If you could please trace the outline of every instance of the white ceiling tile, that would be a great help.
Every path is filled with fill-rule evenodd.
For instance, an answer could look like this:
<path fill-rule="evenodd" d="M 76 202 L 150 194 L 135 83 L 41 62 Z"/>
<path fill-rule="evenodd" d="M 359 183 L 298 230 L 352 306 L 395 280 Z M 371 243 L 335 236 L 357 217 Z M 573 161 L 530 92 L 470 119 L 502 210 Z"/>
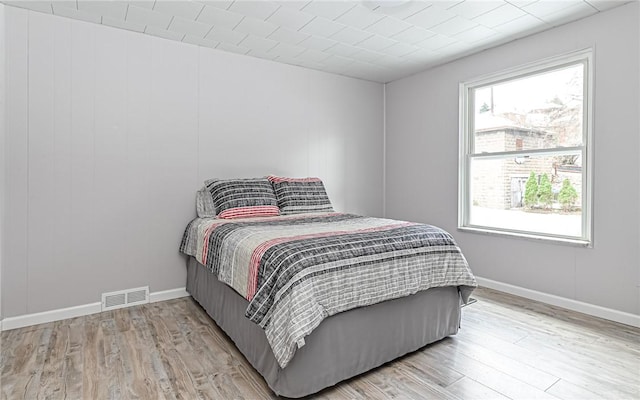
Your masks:
<path fill-rule="evenodd" d="M 152 26 L 163 29 L 167 28 L 172 19 L 171 15 L 165 14 L 144 8 L 141 8 L 136 6 L 130 5 L 126 16 L 126 21 L 137 24 Z"/>
<path fill-rule="evenodd" d="M 78 0 L 77 7 L 79 11 L 101 16 L 106 16 L 115 19 L 124 19 L 126 15 L 128 3 L 124 2 L 105 1 L 83 0 Z"/>
<path fill-rule="evenodd" d="M 399 19 L 404 19 L 421 11 L 431 6 L 432 4 L 437 2 L 439 0 L 433 1 L 427 1 L 420 0 L 416 1 L 410 1 L 398 6 L 392 7 L 386 7 L 380 6 L 376 8 L 375 12 L 379 14 L 388 15 L 392 16 Z M 379 0 L 377 3 L 381 3 Z"/>
<path fill-rule="evenodd" d="M 221 43 L 215 48 L 217 49 L 235 53 L 245 55 L 251 50 L 249 49 L 231 44 L 225 43 Z"/>
<path fill-rule="evenodd" d="M 218 27 L 223 27 L 231 29 L 235 27 L 242 19 L 243 15 L 225 10 L 221 8 L 214 7 L 206 4 L 196 21 L 200 22 L 214 25 Z"/>
<path fill-rule="evenodd" d="M 371 50 L 375 51 L 379 51 L 385 48 L 389 47 L 393 45 L 398 42 L 391 39 L 381 36 L 375 35 L 359 43 L 358 42 L 358 46 Z"/>
<path fill-rule="evenodd" d="M 230 7 L 234 0 L 198 0 L 197 2 L 205 5 L 215 7 L 226 10 Z M 155 0 L 148 0 L 151 1 L 157 1 Z"/>
<path fill-rule="evenodd" d="M 426 61 L 431 61 L 436 60 L 439 56 L 437 52 L 430 50 L 426 49 L 422 49 L 403 57 L 411 62 L 422 64 Z"/>
<path fill-rule="evenodd" d="M 349 65 L 334 65 L 328 64 L 326 63 L 326 59 L 324 63 L 323 61 L 323 70 L 330 73 L 346 76 L 345 71 L 348 69 Z"/>
<path fill-rule="evenodd" d="M 219 42 L 212 40 L 205 39 L 201 37 L 198 37 L 187 34 L 182 40 L 182 42 L 188 43 L 200 46 L 212 48 L 216 48 L 216 47 L 219 43 Z"/>
<path fill-rule="evenodd" d="M 392 36 L 393 39 L 403 42 L 413 44 L 424 40 L 435 35 L 435 33 L 425 29 L 413 26 L 412 27 L 404 31 Z"/>
<path fill-rule="evenodd" d="M 517 7 L 523 7 L 535 2 L 539 0 L 505 0 L 509 3 Z M 561 1 L 563 0 L 558 0 Z"/>
<path fill-rule="evenodd" d="M 317 63 L 321 63 L 326 59 L 331 56 L 329 53 L 324 52 L 312 49 L 307 49 L 307 50 L 297 56 L 297 58 L 299 58 L 306 61 L 309 61 Z"/>
<path fill-rule="evenodd" d="M 155 1 L 156 0 L 132 0 L 128 2 L 130 6 L 131 5 L 143 8 L 152 9 L 154 5 Z"/>
<path fill-rule="evenodd" d="M 297 44 L 310 37 L 311 36 L 294 30 L 289 29 L 285 27 L 280 27 L 270 35 L 267 37 L 270 39 L 287 43 L 292 44 Z"/>
<path fill-rule="evenodd" d="M 298 30 L 312 20 L 314 16 L 288 7 L 281 7 L 271 15 L 267 20 L 267 21 L 277 25 L 283 26 L 294 30 Z"/>
<path fill-rule="evenodd" d="M 203 38 L 209 32 L 213 26 L 210 24 L 205 24 L 200 22 L 189 20 L 179 17 L 174 17 L 167 30 L 178 33 L 187 34 Z"/>
<path fill-rule="evenodd" d="M 2 3 L 139 32 L 188 43 L 321 70 L 359 78 L 385 82 L 521 37 L 581 18 L 630 1 L 623 0 L 413 0 L 396 7 L 385 7 L 372 0 L 162 0 L 84 0 L 14 1 L 0 0 Z"/>
<path fill-rule="evenodd" d="M 398 57 L 406 56 L 411 53 L 419 50 L 420 48 L 415 46 L 403 43 L 397 43 L 380 51 L 387 55 Z"/>
<path fill-rule="evenodd" d="M 54 0 L 56 1 L 51 1 L 51 5 L 53 8 L 55 14 L 55 8 L 58 7 L 66 7 L 71 8 L 77 10 L 77 1 L 75 0 Z"/>
<path fill-rule="evenodd" d="M 433 6 L 445 9 L 450 9 L 466 1 L 467 0 L 437 0 L 433 2 Z M 478 0 L 481 1 L 486 1 L 484 0 Z M 471 1 L 475 1 L 477 0 L 473 0 Z"/>
<path fill-rule="evenodd" d="M 481 15 L 473 19 L 473 21 L 481 24 L 490 28 L 493 28 L 499 25 L 509 22 L 527 14 L 517 7 L 510 4 L 506 4 L 495 9 Z"/>
<path fill-rule="evenodd" d="M 457 41 L 438 49 L 437 52 L 441 55 L 454 55 L 458 54 L 463 53 L 473 48 L 473 45 L 459 41 Z"/>
<path fill-rule="evenodd" d="M 323 51 L 337 44 L 337 41 L 316 36 L 310 36 L 310 37 L 299 43 L 299 45 L 308 48 Z"/>
<path fill-rule="evenodd" d="M 409 17 L 405 19 L 405 21 L 427 29 L 451 19 L 457 16 L 452 12 L 447 10 L 432 6 Z"/>
<path fill-rule="evenodd" d="M 144 33 L 151 35 L 167 39 L 181 41 L 184 35 L 153 26 L 147 26 Z"/>
<path fill-rule="evenodd" d="M 350 10 L 358 3 L 352 1 L 318 0 L 314 0 L 307 4 L 302 10 L 307 13 L 333 20 Z"/>
<path fill-rule="evenodd" d="M 277 59 L 277 61 L 286 63 L 292 65 L 299 66 L 307 68 L 321 70 L 323 66 L 322 64 L 316 62 L 295 57 L 296 58 L 282 56 Z"/>
<path fill-rule="evenodd" d="M 455 17 L 441 24 L 432 27 L 430 30 L 436 33 L 443 34 L 443 35 L 452 36 L 472 28 L 478 26 L 478 23 L 466 19 L 459 16 L 455 16 Z"/>
<path fill-rule="evenodd" d="M 390 73 L 386 75 L 386 82 L 389 82 L 416 74 L 425 70 L 424 66 L 420 65 L 406 63 L 400 67 L 393 69 Z"/>
<path fill-rule="evenodd" d="M 346 27 L 346 28 L 338 32 L 331 37 L 331 39 L 353 45 L 366 39 L 374 35 L 373 33 L 364 31 L 359 29 L 350 27 Z"/>
<path fill-rule="evenodd" d="M 291 8 L 296 10 L 300 10 L 306 6 L 312 0 L 283 0 L 273 2 L 283 7 Z"/>
<path fill-rule="evenodd" d="M 91 13 L 86 12 L 67 7 L 60 6 L 53 4 L 54 15 L 57 15 L 70 18 L 81 20 L 88 22 L 96 23 L 100 24 L 102 21 L 102 17 L 98 15 Z M 143 29 L 144 31 L 144 25 L 142 25 Z"/>
<path fill-rule="evenodd" d="M 385 68 L 369 63 L 356 61 L 348 66 L 346 72 L 348 73 L 350 72 L 355 74 L 358 78 L 374 81 L 379 81 L 384 80 L 385 75 L 389 72 L 389 68 Z"/>
<path fill-rule="evenodd" d="M 245 38 L 246 34 L 226 28 L 219 27 L 215 27 L 209 32 L 205 38 L 208 40 L 212 40 L 217 41 L 223 43 L 227 43 L 237 45 L 241 40 Z"/>
<path fill-rule="evenodd" d="M 630 2 L 630 0 L 586 0 L 586 2 L 600 11 L 604 11 Z"/>
<path fill-rule="evenodd" d="M 229 11 L 231 11 L 250 16 L 262 20 L 266 20 L 270 16 L 278 9 L 279 5 L 272 2 L 266 1 L 259 1 L 244 0 L 240 1 L 236 1 L 229 7 Z"/>
<path fill-rule="evenodd" d="M 251 56 L 263 59 L 272 60 L 277 59 L 278 55 L 271 53 L 267 53 L 263 52 L 253 49 L 251 49 L 246 55 Z"/>
<path fill-rule="evenodd" d="M 436 50 L 451 44 L 452 43 L 456 42 L 456 39 L 443 35 L 437 34 L 432 37 L 415 44 L 418 46 L 430 50 Z"/>
<path fill-rule="evenodd" d="M 354 61 L 353 59 L 336 55 L 330 55 L 327 59 L 323 60 L 323 64 L 330 66 L 339 67 L 343 67 L 350 64 Z"/>
<path fill-rule="evenodd" d="M 553 13 L 540 17 L 543 21 L 551 25 L 556 26 L 572 21 L 592 15 L 598 12 L 598 11 L 588 4 L 583 2 L 581 2 L 569 7 L 565 8 Z"/>
<path fill-rule="evenodd" d="M 242 47 L 245 47 L 250 49 L 254 49 L 261 52 L 267 52 L 278 44 L 278 42 L 273 40 L 263 38 L 251 35 L 249 35 L 241 41 L 238 45 Z"/>
<path fill-rule="evenodd" d="M 139 32 L 144 32 L 145 28 L 145 25 L 132 23 L 124 20 L 125 19 L 114 19 L 107 17 L 102 17 L 102 24 L 105 25 L 117 28 L 129 30 Z"/>
<path fill-rule="evenodd" d="M 532 16 L 528 14 L 526 14 L 521 17 L 503 24 L 497 26 L 492 28 L 499 32 L 509 34 L 515 34 L 513 38 L 522 37 L 534 30 L 541 30 L 549 26 L 537 18 Z"/>
<path fill-rule="evenodd" d="M 400 66 L 405 64 L 407 61 L 405 58 L 401 58 L 396 56 L 386 55 L 382 55 L 384 56 L 380 58 L 375 61 L 375 65 L 382 66 L 388 68 L 392 68 Z"/>
<path fill-rule="evenodd" d="M 336 19 L 337 21 L 350 26 L 361 29 L 372 24 L 376 22 L 384 17 L 384 15 L 376 14 L 371 10 L 361 5 L 357 5 Z"/>
<path fill-rule="evenodd" d="M 204 7 L 204 5 L 190 1 L 176 1 L 156 0 L 153 10 L 155 11 L 174 16 L 178 16 L 190 20 L 195 20 Z"/>
<path fill-rule="evenodd" d="M 493 0 L 475 1 L 471 1 L 467 0 L 452 7 L 448 9 L 450 11 L 464 18 L 471 19 L 497 8 L 498 7 L 505 4 L 505 2 L 501 0 Z"/>
<path fill-rule="evenodd" d="M 345 25 L 331 21 L 325 18 L 320 17 L 316 17 L 303 27 L 300 30 L 301 32 L 316 36 L 329 37 L 333 35 L 344 28 Z"/>
<path fill-rule="evenodd" d="M 376 52 L 363 49 L 350 57 L 356 60 L 366 62 L 372 62 L 384 56 L 383 55 L 383 54 Z"/>
<path fill-rule="evenodd" d="M 399 33 L 412 27 L 413 25 L 401 20 L 397 19 L 393 17 L 388 16 L 365 28 L 368 31 L 384 36 L 391 36 Z"/>
<path fill-rule="evenodd" d="M 263 37 L 267 37 L 277 29 L 277 25 L 255 18 L 247 16 L 234 28 L 234 30 L 245 33 Z"/>
<path fill-rule="evenodd" d="M 295 58 L 299 54 L 306 50 L 305 48 L 300 46 L 283 43 L 279 43 L 279 44 L 270 50 L 269 53 L 277 55 L 281 57 L 286 57 Z"/>
<path fill-rule="evenodd" d="M 540 0 L 536 2 L 526 6 L 522 7 L 522 10 L 536 17 L 540 18 L 550 14 L 555 13 L 565 8 L 573 6 L 578 3 L 582 3 L 582 0 L 565 0 L 561 1 L 555 0 Z"/>
<path fill-rule="evenodd" d="M 51 1 L 23 1 L 25 0 L 15 1 L 6 0 L 1 3 L 17 7 L 28 9 L 45 13 L 51 14 L 53 13 Z"/>
<path fill-rule="evenodd" d="M 337 44 L 330 48 L 326 49 L 326 52 L 337 55 L 345 57 L 350 57 L 362 50 L 362 49 L 357 47 L 341 43 L 337 43 Z"/>
<path fill-rule="evenodd" d="M 498 32 L 492 29 L 486 27 L 482 25 L 478 25 L 475 27 L 455 35 L 455 38 L 464 42 L 471 43 L 481 41 L 493 36 L 497 36 Z"/>

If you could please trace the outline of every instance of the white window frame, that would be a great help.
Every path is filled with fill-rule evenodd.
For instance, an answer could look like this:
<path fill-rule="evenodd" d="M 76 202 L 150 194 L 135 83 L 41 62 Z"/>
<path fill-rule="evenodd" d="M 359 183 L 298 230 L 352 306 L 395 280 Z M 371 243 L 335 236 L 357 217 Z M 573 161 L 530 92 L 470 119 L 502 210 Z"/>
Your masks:
<path fill-rule="evenodd" d="M 594 88 L 593 75 L 593 50 L 589 48 L 575 52 L 554 57 L 460 83 L 459 145 L 458 230 L 480 233 L 513 236 L 531 239 L 547 240 L 589 247 L 593 246 L 593 194 L 593 92 Z M 582 237 L 576 237 L 519 230 L 505 229 L 496 227 L 473 225 L 469 223 L 470 209 L 470 167 L 472 159 L 504 158 L 517 155 L 546 156 L 562 155 L 566 152 L 574 152 L 577 150 L 582 152 Z M 557 148 L 473 154 L 473 127 L 475 110 L 472 93 L 475 89 L 512 80 L 536 75 L 579 63 L 584 64 L 583 87 L 583 146 Z"/>

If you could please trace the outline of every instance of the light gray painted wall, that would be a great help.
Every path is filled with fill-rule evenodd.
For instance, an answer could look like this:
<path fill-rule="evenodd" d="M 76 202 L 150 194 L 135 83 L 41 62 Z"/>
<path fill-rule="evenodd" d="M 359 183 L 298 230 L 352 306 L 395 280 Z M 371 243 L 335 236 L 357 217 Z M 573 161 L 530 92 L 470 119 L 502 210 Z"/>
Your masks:
<path fill-rule="evenodd" d="M 386 212 L 388 217 L 421 221 L 441 226 L 454 234 L 476 274 L 481 277 L 625 312 L 640 314 L 638 286 L 640 262 L 639 245 L 640 235 L 638 226 L 640 202 L 639 119 L 639 6 L 637 2 L 480 53 L 387 85 L 386 90 Z M 582 49 L 593 46 L 595 61 L 595 139 L 594 248 L 590 249 L 518 239 L 457 232 L 458 84 L 463 81 L 555 55 Z"/>
<path fill-rule="evenodd" d="M 149 284 L 151 292 L 184 287 L 186 277 L 183 259 L 177 250 L 185 225 L 195 216 L 194 195 L 205 178 L 262 176 L 270 173 L 294 176 L 321 176 L 337 210 L 374 215 L 382 215 L 383 131 L 383 85 L 193 46 L 79 21 L 6 7 L 7 78 L 6 193 L 6 229 L 2 287 L 4 318 L 100 301 L 100 293 Z"/>
<path fill-rule="evenodd" d="M 2 305 L 2 274 L 4 262 L 4 249 L 3 238 L 5 234 L 4 230 L 5 226 L 4 222 L 5 218 L 5 153 L 4 155 L 6 130 L 5 121 L 5 95 L 6 91 L 5 76 L 5 30 L 4 5 L 0 3 L 0 324 L 3 318 Z"/>

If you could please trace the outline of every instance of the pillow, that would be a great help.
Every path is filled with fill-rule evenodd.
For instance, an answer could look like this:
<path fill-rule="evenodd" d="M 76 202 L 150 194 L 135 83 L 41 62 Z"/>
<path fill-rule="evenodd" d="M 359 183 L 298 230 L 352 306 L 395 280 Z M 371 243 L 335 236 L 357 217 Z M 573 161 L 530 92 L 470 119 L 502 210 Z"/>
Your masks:
<path fill-rule="evenodd" d="M 276 198 L 272 186 L 268 179 L 264 178 L 250 178 L 248 179 L 214 179 L 206 181 L 205 184 L 211 195 L 218 217 L 228 219 L 279 215 L 279 211 Z"/>
<path fill-rule="evenodd" d="M 329 199 L 322 181 L 318 178 L 288 178 L 273 176 L 267 176 L 273 187 L 282 215 L 303 213 L 322 212 L 334 212 L 333 208 Z"/>
<path fill-rule="evenodd" d="M 199 218 L 209 218 L 216 217 L 216 212 L 215 208 L 211 194 L 207 188 L 204 187 L 197 191 L 196 198 L 196 208 L 197 214 Z"/>

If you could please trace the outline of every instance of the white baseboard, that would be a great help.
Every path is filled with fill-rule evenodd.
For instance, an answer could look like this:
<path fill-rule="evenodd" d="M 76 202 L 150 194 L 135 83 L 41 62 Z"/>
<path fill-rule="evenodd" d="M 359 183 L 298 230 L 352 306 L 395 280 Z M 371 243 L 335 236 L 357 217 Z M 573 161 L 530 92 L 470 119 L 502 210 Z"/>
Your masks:
<path fill-rule="evenodd" d="M 179 298 L 184 297 L 191 296 L 186 290 L 186 288 L 175 288 L 177 289 L 164 290 L 166 291 L 153 292 L 149 294 L 150 300 L 151 303 Z"/>
<path fill-rule="evenodd" d="M 53 310 L 37 313 L 21 315 L 20 316 L 4 318 L 2 322 L 2 330 L 9 330 L 29 326 L 56 321 L 71 318 L 98 313 L 101 312 L 101 302 L 97 302 L 88 304 L 66 308 Z"/>
<path fill-rule="evenodd" d="M 61 320 L 71 318 L 93 314 L 101 312 L 101 302 L 97 302 L 88 304 L 36 313 L 6 318 L 0 321 L 0 331 L 8 330 Z M 177 298 L 189 296 L 185 288 L 174 289 L 149 293 L 150 302 L 155 302 L 169 300 Z"/>
<path fill-rule="evenodd" d="M 537 301 L 593 316 L 629 325 L 636 327 L 640 327 L 640 315 L 633 314 L 599 306 L 579 301 L 558 296 L 521 287 L 488 279 L 476 276 L 477 283 L 481 286 Z"/>

